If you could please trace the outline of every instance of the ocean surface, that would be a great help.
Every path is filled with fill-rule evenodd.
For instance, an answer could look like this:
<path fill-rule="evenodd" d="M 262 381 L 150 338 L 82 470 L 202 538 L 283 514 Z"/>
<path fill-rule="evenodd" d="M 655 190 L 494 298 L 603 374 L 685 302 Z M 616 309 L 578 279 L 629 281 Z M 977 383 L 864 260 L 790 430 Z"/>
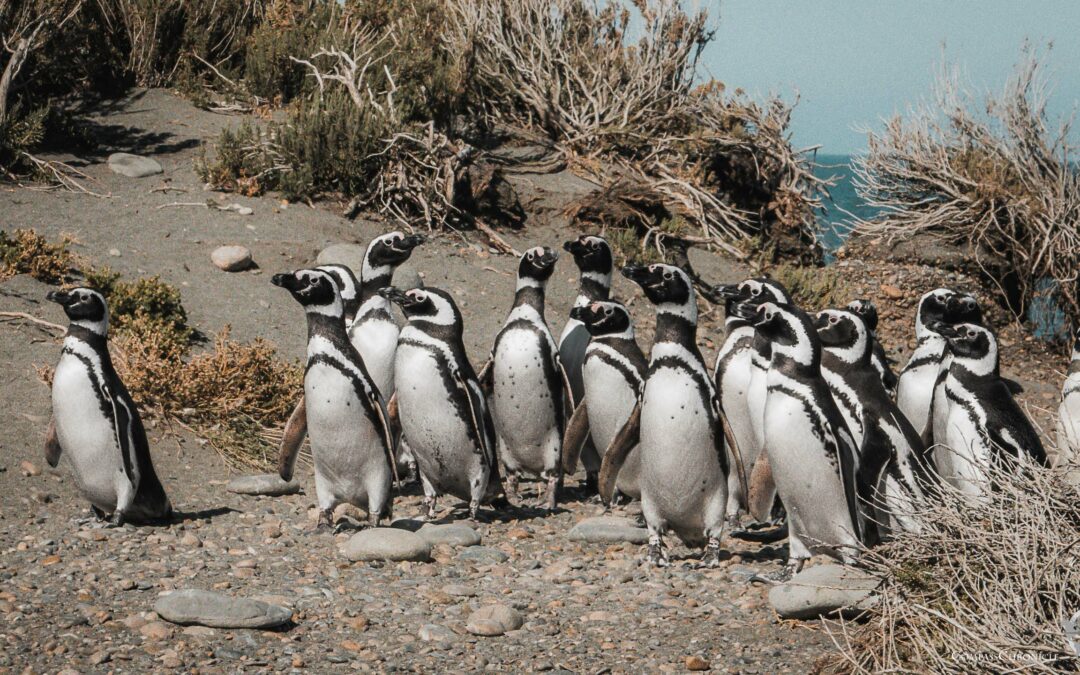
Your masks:
<path fill-rule="evenodd" d="M 835 251 L 843 242 L 849 232 L 851 222 L 857 218 L 868 218 L 874 215 L 875 210 L 867 206 L 856 192 L 852 164 L 854 157 L 850 155 L 838 155 L 818 154 L 814 174 L 822 178 L 835 177 L 837 182 L 829 191 L 831 199 L 826 200 L 825 207 L 819 217 L 819 225 L 821 229 L 821 241 L 827 252 Z"/>

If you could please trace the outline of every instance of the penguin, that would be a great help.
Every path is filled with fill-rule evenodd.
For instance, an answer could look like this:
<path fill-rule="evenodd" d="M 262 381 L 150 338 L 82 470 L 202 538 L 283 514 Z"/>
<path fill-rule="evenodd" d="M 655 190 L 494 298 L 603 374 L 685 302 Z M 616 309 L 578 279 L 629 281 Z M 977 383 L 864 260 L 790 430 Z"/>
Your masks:
<path fill-rule="evenodd" d="M 1070 362 L 1062 389 L 1061 402 L 1058 409 L 1057 438 L 1058 455 L 1055 462 L 1057 466 L 1076 464 L 1080 459 L 1080 326 L 1074 331 L 1074 339 Z"/>
<path fill-rule="evenodd" d="M 865 540 L 873 542 L 888 535 L 896 523 L 905 530 L 917 532 L 920 528 L 915 512 L 918 501 L 924 497 L 922 487 L 925 483 L 925 449 L 917 432 L 892 400 L 873 361 L 873 335 L 862 314 L 843 310 L 825 310 L 816 315 L 814 324 L 823 348 L 821 367 L 822 374 L 857 446 L 858 477 L 872 497 L 872 502 L 860 506 L 873 510 L 874 516 L 867 519 Z"/>
<path fill-rule="evenodd" d="M 722 428 L 720 403 L 715 394 L 713 381 L 696 344 L 697 311 L 695 294 L 690 277 L 679 267 L 665 264 L 627 265 L 621 273 L 639 285 L 656 308 L 656 331 L 640 402 L 604 457 L 600 479 L 601 495 L 607 500 L 611 494 L 607 487 L 635 444 L 639 446 L 641 507 L 649 532 L 647 561 L 659 567 L 669 564 L 663 536 L 670 530 L 689 546 L 705 546 L 702 565 L 718 566 L 727 502 L 727 483 L 730 466 Z"/>
<path fill-rule="evenodd" d="M 380 289 L 390 285 L 395 268 L 409 259 L 413 250 L 426 240 L 418 234 L 406 236 L 396 231 L 379 236 L 371 241 L 366 250 L 359 281 L 349 266 L 337 264 L 322 265 L 314 269 L 329 273 L 338 284 L 344 308 L 344 319 L 350 341 L 364 362 L 373 381 L 387 402 L 392 395 L 394 386 L 393 369 L 393 356 L 399 328 L 389 302 L 377 294 Z M 291 480 L 292 470 L 306 432 L 306 412 L 302 398 L 293 411 L 286 425 L 279 451 L 279 472 L 284 480 Z M 412 476 L 415 472 L 415 465 L 403 443 L 398 445 L 398 460 Z"/>
<path fill-rule="evenodd" d="M 847 310 L 855 313 L 862 317 L 871 338 L 871 363 L 878 374 L 886 391 L 891 397 L 895 397 L 897 382 L 897 377 L 892 368 L 891 363 L 877 334 L 877 328 L 879 321 L 879 317 L 877 309 L 873 302 L 868 299 L 857 299 L 847 304 Z"/>
<path fill-rule="evenodd" d="M 944 439 L 952 402 L 946 394 L 945 384 L 952 360 L 952 352 L 946 343 L 931 399 L 929 420 L 921 435 L 925 447 L 930 448 L 937 444 L 936 439 Z M 955 292 L 946 302 L 946 309 L 943 322 L 948 324 L 969 323 L 983 325 L 981 309 L 975 297 L 967 293 Z M 1010 380 L 1007 384 L 1013 384 Z"/>
<path fill-rule="evenodd" d="M 584 396 L 578 404 L 568 425 L 563 443 L 565 472 L 572 474 L 575 469 L 577 453 L 590 433 L 598 447 L 606 450 L 630 417 L 641 395 L 648 363 L 636 340 L 631 315 L 621 303 L 609 301 L 597 301 L 589 304 L 575 307 L 571 310 L 571 318 L 584 326 L 590 336 L 582 369 Z M 615 487 L 618 493 L 633 499 L 640 499 L 640 456 L 635 447 L 629 453 L 617 476 Z"/>
<path fill-rule="evenodd" d="M 558 258 L 555 251 L 546 247 L 536 247 L 524 252 L 519 261 L 517 285 L 513 306 L 502 328 L 497 335 L 481 383 L 490 393 L 491 415 L 496 431 L 498 455 L 506 471 L 507 498 L 516 499 L 519 474 L 538 475 L 547 482 L 546 504 L 547 510 L 555 510 L 562 476 L 562 441 L 565 425 L 564 402 L 569 392 L 556 344 L 544 319 L 546 283 L 551 276 Z"/>
<path fill-rule="evenodd" d="M 938 288 L 923 295 L 920 300 L 915 320 L 916 348 L 898 376 L 896 399 L 899 408 L 921 435 L 927 430 L 930 420 L 930 409 L 935 387 L 945 353 L 947 343 L 942 337 L 930 329 L 930 325 L 945 320 L 949 300 L 956 292 L 947 288 Z"/>
<path fill-rule="evenodd" d="M 1047 456 L 1038 434 L 1015 400 L 1009 386 L 1000 376 L 997 340 L 992 331 L 975 323 L 948 324 L 937 321 L 930 329 L 947 340 L 953 357 L 945 383 L 945 393 L 951 403 L 943 435 L 935 451 L 936 464 L 941 478 L 965 494 L 974 497 L 982 495 L 988 486 L 987 468 L 991 465 L 999 465 L 1007 457 L 1022 464 L 1048 465 Z"/>
<path fill-rule="evenodd" d="M 61 305 L 70 322 L 51 387 L 52 417 L 46 437 L 46 461 L 54 468 L 66 454 L 77 486 L 100 521 L 109 519 L 109 526 L 118 527 L 128 522 L 143 523 L 168 521 L 172 514 L 172 507 L 154 468 L 145 431 L 137 408 L 113 366 L 108 349 L 108 308 L 104 295 L 90 288 L 79 287 L 66 291 L 50 291 L 46 298 Z"/>
<path fill-rule="evenodd" d="M 613 270 L 613 255 L 609 244 L 603 237 L 592 235 L 581 235 L 577 239 L 564 242 L 563 248 L 572 255 L 580 273 L 579 291 L 572 308 L 584 307 L 594 302 L 609 300 Z M 572 405 L 579 405 L 585 395 L 582 369 L 590 336 L 588 331 L 572 314 L 564 327 L 559 340 L 559 355 L 571 387 Z M 586 436 L 580 457 L 586 473 L 586 491 L 591 494 L 597 491 L 597 478 L 601 464 L 599 450 L 590 436 Z"/>
<path fill-rule="evenodd" d="M 395 472 L 393 435 L 383 397 L 369 374 L 361 357 L 349 340 L 344 323 L 344 309 L 339 287 L 331 273 L 315 269 L 303 269 L 274 275 L 271 283 L 288 291 L 304 307 L 308 326 L 307 359 L 304 381 L 304 406 L 313 459 L 319 515 L 317 529 L 333 526 L 333 509 L 341 503 L 348 503 L 367 510 L 370 526 L 377 526 L 391 511 L 391 485 Z"/>
<path fill-rule="evenodd" d="M 437 496 L 449 494 L 467 501 L 471 518 L 477 519 L 479 506 L 500 497 L 501 489 L 496 453 L 495 431 L 484 395 L 464 348 L 462 316 L 451 296 L 436 288 L 414 289 L 404 292 L 390 286 L 379 293 L 401 307 L 407 321 L 399 336 L 395 357 L 396 408 L 404 441 L 408 442 L 416 459 L 425 496 L 426 518 L 434 519 Z"/>
<path fill-rule="evenodd" d="M 767 455 L 777 491 L 785 506 L 788 520 L 789 558 L 784 568 L 773 574 L 759 575 L 754 579 L 776 583 L 788 581 L 813 554 L 822 553 L 849 563 L 854 561 L 864 543 L 860 507 L 860 495 L 857 491 L 856 461 L 857 447 L 821 373 L 821 343 L 809 316 L 796 306 L 748 301 L 738 305 L 735 310 L 753 323 L 757 332 L 771 342 L 771 357 L 767 377 L 767 395 L 765 400 L 763 451 Z"/>

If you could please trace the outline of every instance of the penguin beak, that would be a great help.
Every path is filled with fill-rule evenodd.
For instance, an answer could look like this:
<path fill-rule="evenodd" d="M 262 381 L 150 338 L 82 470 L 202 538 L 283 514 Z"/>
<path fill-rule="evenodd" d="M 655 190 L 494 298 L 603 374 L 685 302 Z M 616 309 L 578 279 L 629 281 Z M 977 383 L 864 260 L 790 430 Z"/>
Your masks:
<path fill-rule="evenodd" d="M 421 234 L 414 234 L 405 237 L 402 239 L 396 248 L 401 251 L 410 252 L 415 248 L 426 242 L 426 237 Z"/>
<path fill-rule="evenodd" d="M 722 284 L 713 287 L 712 294 L 718 297 L 726 299 L 732 299 L 740 297 L 741 292 L 738 284 Z"/>
<path fill-rule="evenodd" d="M 562 248 L 576 258 L 585 254 L 588 250 L 580 238 L 574 240 L 570 240 L 563 243 Z"/>
<path fill-rule="evenodd" d="M 928 325 L 928 328 L 933 332 L 938 334 L 947 339 L 955 339 L 960 337 L 960 334 L 953 325 L 943 322 L 937 321 Z"/>
<path fill-rule="evenodd" d="M 413 302 L 411 298 L 402 290 L 395 287 L 386 287 L 378 290 L 379 295 L 393 303 L 405 308 Z"/>
<path fill-rule="evenodd" d="M 297 276 L 293 273 L 280 273 L 274 275 L 271 279 L 271 283 L 276 286 L 291 291 L 295 291 L 297 288 Z"/>
<path fill-rule="evenodd" d="M 49 291 L 46 296 L 46 300 L 59 304 L 62 306 L 67 306 L 70 302 L 72 298 L 71 294 L 63 291 Z"/>
<path fill-rule="evenodd" d="M 542 254 L 537 260 L 538 266 L 545 269 L 554 265 L 558 259 L 558 253 L 553 249 L 545 247 Z"/>
<path fill-rule="evenodd" d="M 570 314 L 571 318 L 587 324 L 592 316 L 588 305 L 582 305 L 584 306 L 572 307 Z"/>
<path fill-rule="evenodd" d="M 734 316 L 747 321 L 754 322 L 757 318 L 758 304 L 748 301 L 744 301 L 734 305 L 731 312 Z"/>
<path fill-rule="evenodd" d="M 815 315 L 814 324 L 814 329 L 819 330 L 826 328 L 829 323 L 829 318 L 824 312 L 820 312 Z"/>
<path fill-rule="evenodd" d="M 644 285 L 649 279 L 651 274 L 646 266 L 630 264 L 623 267 L 621 271 L 622 275 L 640 285 Z"/>

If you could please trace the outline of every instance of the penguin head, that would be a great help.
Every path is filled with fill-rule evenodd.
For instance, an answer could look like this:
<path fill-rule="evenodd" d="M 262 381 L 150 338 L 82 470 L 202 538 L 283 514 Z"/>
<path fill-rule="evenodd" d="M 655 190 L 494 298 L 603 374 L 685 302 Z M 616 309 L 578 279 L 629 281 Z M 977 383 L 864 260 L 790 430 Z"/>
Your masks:
<path fill-rule="evenodd" d="M 396 267 L 407 261 L 415 248 L 425 242 L 425 237 L 420 234 L 405 235 L 399 231 L 394 231 L 375 238 L 369 243 L 365 256 L 363 268 L 361 272 L 361 280 L 369 281 L 380 276 L 391 275 Z"/>
<path fill-rule="evenodd" d="M 713 292 L 726 300 L 725 307 L 728 318 L 740 321 L 746 320 L 736 309 L 739 304 L 745 303 L 752 308 L 763 302 L 770 301 L 779 304 L 791 304 L 791 298 L 786 288 L 778 282 L 768 277 L 757 277 L 747 279 L 737 284 L 715 286 Z"/>
<path fill-rule="evenodd" d="M 93 289 L 85 287 L 77 287 L 64 291 L 50 291 L 46 296 L 47 300 L 61 305 L 66 315 L 73 324 L 81 326 L 101 335 L 106 335 L 108 323 L 108 306 L 104 296 L 99 292 Z"/>
<path fill-rule="evenodd" d="M 589 304 L 575 307 L 571 310 L 571 317 L 582 322 L 591 336 L 595 337 L 626 334 L 633 336 L 632 320 L 628 311 L 621 303 L 610 301 L 598 301 Z"/>
<path fill-rule="evenodd" d="M 872 332 L 876 330 L 879 322 L 879 317 L 877 309 L 874 303 L 868 299 L 857 299 L 850 302 L 846 307 L 847 310 L 860 316 L 866 325 L 867 330 Z"/>
<path fill-rule="evenodd" d="M 932 325 L 938 322 L 944 321 L 946 317 L 949 299 L 956 294 L 952 289 L 944 288 L 938 288 L 923 295 L 920 300 L 916 317 L 916 333 L 928 329 Z"/>
<path fill-rule="evenodd" d="M 273 285 L 286 289 L 307 311 L 326 315 L 344 317 L 344 311 L 340 289 L 334 275 L 329 272 L 318 269 L 301 269 L 293 272 L 275 274 L 270 281 Z"/>
<path fill-rule="evenodd" d="M 689 304 L 694 298 L 692 283 L 688 275 L 679 267 L 672 265 L 658 263 L 645 266 L 632 264 L 622 267 L 622 275 L 638 284 L 652 303 L 659 305 L 667 304 L 680 306 Z"/>
<path fill-rule="evenodd" d="M 758 332 L 771 341 L 774 354 L 780 354 L 807 367 L 820 363 L 820 354 L 821 344 L 810 318 L 806 313 L 794 305 L 777 303 L 769 301 L 753 307 L 744 303 L 740 304 L 740 311 L 746 314 L 752 313 L 750 320 Z"/>
<path fill-rule="evenodd" d="M 410 322 L 417 321 L 438 325 L 455 327 L 460 331 L 463 324 L 462 317 L 451 295 L 445 291 L 437 288 L 416 288 L 406 291 L 393 287 L 379 289 L 378 294 L 398 305 Z"/>
<path fill-rule="evenodd" d="M 611 275 L 613 268 L 613 255 L 609 244 L 604 238 L 592 235 L 581 235 L 577 239 L 564 242 L 563 249 L 572 255 L 577 266 L 582 273 L 595 273 L 603 275 Z"/>
<path fill-rule="evenodd" d="M 541 246 L 528 249 L 521 257 L 519 261 L 518 276 L 519 285 L 540 286 L 544 285 L 551 276 L 558 258 L 558 254 L 552 248 Z"/>
<path fill-rule="evenodd" d="M 328 273 L 333 277 L 339 289 L 344 306 L 346 316 L 353 316 L 358 308 L 360 296 L 360 283 L 351 268 L 342 264 L 319 265 L 316 269 Z"/>
<path fill-rule="evenodd" d="M 981 308 L 976 298 L 971 294 L 964 292 L 954 292 L 946 301 L 944 320 L 953 323 L 973 323 L 982 325 L 983 321 Z"/>
<path fill-rule="evenodd" d="M 814 326 L 822 345 L 832 353 L 847 363 L 857 363 L 861 361 L 870 361 L 871 347 L 868 328 L 862 316 L 853 311 L 843 310 L 825 310 L 816 314 Z"/>
<path fill-rule="evenodd" d="M 989 372 L 996 369 L 998 355 L 996 338 L 991 330 L 981 325 L 973 323 L 963 323 L 951 324 L 943 322 L 936 322 L 929 327 L 947 340 L 954 359 L 963 360 L 969 369 L 978 374 Z"/>

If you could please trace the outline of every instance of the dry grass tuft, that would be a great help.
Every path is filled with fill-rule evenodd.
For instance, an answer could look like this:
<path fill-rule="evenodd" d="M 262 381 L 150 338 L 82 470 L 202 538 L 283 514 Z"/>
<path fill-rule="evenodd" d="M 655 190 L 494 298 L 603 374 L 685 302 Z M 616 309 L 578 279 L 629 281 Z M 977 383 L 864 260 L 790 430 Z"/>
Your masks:
<path fill-rule="evenodd" d="M 892 541 L 866 554 L 864 559 L 870 570 L 884 579 L 879 600 L 860 624 L 844 623 L 830 630 L 840 653 L 818 664 L 821 672 L 1075 672 L 1080 666 L 1080 659 L 1068 643 L 1064 624 L 1080 611 L 1080 486 L 1066 480 L 1063 470 L 1016 467 L 1012 462 L 991 468 L 986 499 L 974 500 L 947 486 L 932 486 L 919 517 L 924 526 L 920 534 L 896 532 Z"/>
<path fill-rule="evenodd" d="M 58 241 L 52 242 L 30 229 L 17 229 L 9 233 L 0 230 L 0 280 L 19 274 L 28 274 L 40 281 L 47 283 L 58 283 L 69 277 L 78 268 L 79 258 L 68 249 L 76 241 L 71 236 L 65 235 Z"/>
<path fill-rule="evenodd" d="M 768 274 L 786 287 L 791 294 L 795 303 L 809 311 L 818 311 L 829 308 L 843 307 L 856 296 L 847 284 L 842 273 L 833 267 L 800 266 L 789 263 L 782 263 L 769 268 Z"/>

